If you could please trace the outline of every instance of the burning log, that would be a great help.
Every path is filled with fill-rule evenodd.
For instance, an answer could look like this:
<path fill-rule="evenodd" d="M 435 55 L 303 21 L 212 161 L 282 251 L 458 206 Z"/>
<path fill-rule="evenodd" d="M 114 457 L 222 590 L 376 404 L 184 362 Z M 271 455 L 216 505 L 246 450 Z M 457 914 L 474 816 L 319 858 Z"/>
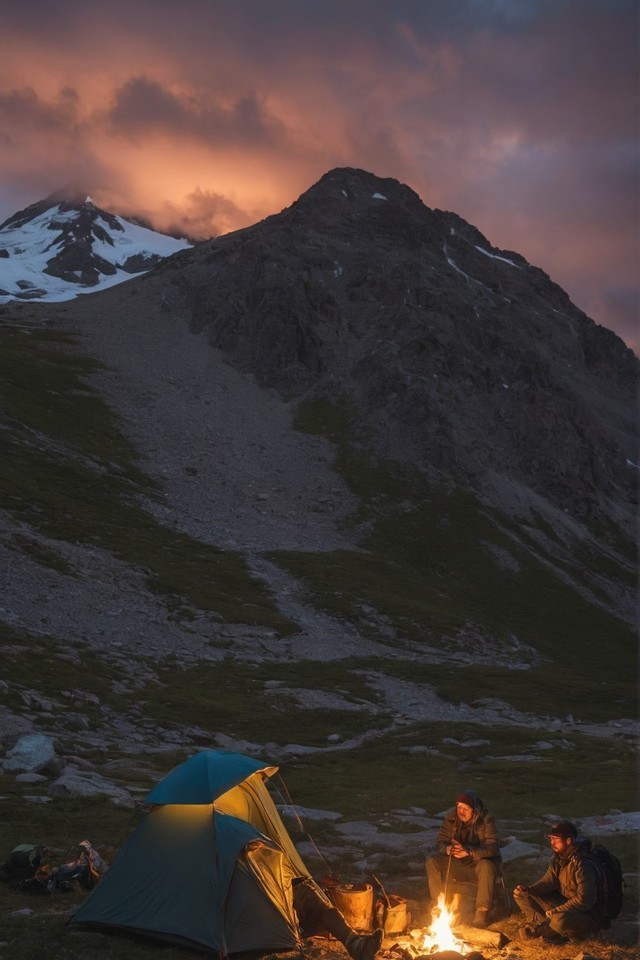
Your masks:
<path fill-rule="evenodd" d="M 403 945 L 396 943 L 390 947 L 384 949 L 383 954 L 384 957 L 392 958 L 392 960 L 416 960 L 420 950 L 411 943 Z"/>
<path fill-rule="evenodd" d="M 401 958 L 401 960 L 415 960 L 415 959 L 420 951 L 417 947 L 410 943 L 406 943 L 402 944 L 398 943 L 394 943 L 391 947 L 385 949 L 385 952 Z"/>
<path fill-rule="evenodd" d="M 465 960 L 465 957 L 460 953 L 454 950 L 446 950 L 433 953 L 420 958 L 420 960 Z"/>
<path fill-rule="evenodd" d="M 422 952 L 420 948 L 410 943 L 406 944 L 394 943 L 391 947 L 383 949 L 381 956 L 386 960 L 460 960 L 484 960 L 484 956 L 476 951 L 467 951 L 463 954 L 455 950 L 440 950 L 426 954 Z"/>
<path fill-rule="evenodd" d="M 462 954 L 454 950 L 446 950 L 444 951 L 438 951 L 427 955 L 423 955 L 417 959 L 420 960 L 485 960 L 482 954 L 475 952 Z"/>
<path fill-rule="evenodd" d="M 384 951 L 382 960 L 484 960 L 484 956 L 475 949 L 480 946 L 498 950 L 508 943 L 508 938 L 501 932 L 485 928 L 478 928 L 462 924 L 456 916 L 456 901 L 449 909 L 442 894 L 433 908 L 429 929 L 412 929 L 408 935 L 399 939 Z"/>

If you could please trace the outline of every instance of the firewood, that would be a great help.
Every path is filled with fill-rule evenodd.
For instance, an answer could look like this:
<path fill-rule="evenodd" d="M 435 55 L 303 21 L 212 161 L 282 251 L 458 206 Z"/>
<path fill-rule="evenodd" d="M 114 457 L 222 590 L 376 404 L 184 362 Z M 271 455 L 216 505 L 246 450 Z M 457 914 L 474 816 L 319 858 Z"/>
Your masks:
<path fill-rule="evenodd" d="M 464 925 L 455 929 L 454 933 L 460 939 L 473 945 L 493 947 L 497 949 L 501 948 L 507 943 L 508 939 L 503 933 L 489 929 L 478 928 L 471 926 Z"/>

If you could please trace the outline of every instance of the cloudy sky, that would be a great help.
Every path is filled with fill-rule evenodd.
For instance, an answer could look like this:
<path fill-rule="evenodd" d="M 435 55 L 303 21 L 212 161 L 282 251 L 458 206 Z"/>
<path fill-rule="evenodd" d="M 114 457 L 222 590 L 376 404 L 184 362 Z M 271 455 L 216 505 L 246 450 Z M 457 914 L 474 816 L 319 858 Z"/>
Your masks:
<path fill-rule="evenodd" d="M 409 184 L 428 206 L 454 211 L 479 228 L 495 246 L 520 252 L 563 286 L 577 305 L 639 350 L 638 309 L 639 206 L 638 199 L 638 0 L 55 0 L 16 0 L 2 5 L 3 54 L 0 60 L 0 222 L 67 183 L 81 184 L 100 204 L 121 213 L 146 215 L 158 229 L 179 229 L 200 238 L 227 232 L 280 211 L 334 166 L 354 166 Z"/>

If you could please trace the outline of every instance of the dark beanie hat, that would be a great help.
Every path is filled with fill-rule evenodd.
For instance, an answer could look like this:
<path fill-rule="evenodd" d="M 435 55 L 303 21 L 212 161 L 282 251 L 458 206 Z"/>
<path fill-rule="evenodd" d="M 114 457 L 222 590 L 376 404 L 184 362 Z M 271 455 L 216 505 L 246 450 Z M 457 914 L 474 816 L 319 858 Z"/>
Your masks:
<path fill-rule="evenodd" d="M 545 835 L 548 840 L 552 837 L 557 837 L 565 839 L 570 838 L 576 838 L 578 834 L 577 830 L 574 824 L 568 821 L 564 820 L 556 823 L 551 827 L 549 834 Z"/>
<path fill-rule="evenodd" d="M 465 804 L 473 809 L 475 806 L 475 802 L 476 798 L 474 794 L 468 791 L 460 793 L 455 800 L 456 804 L 461 803 Z"/>

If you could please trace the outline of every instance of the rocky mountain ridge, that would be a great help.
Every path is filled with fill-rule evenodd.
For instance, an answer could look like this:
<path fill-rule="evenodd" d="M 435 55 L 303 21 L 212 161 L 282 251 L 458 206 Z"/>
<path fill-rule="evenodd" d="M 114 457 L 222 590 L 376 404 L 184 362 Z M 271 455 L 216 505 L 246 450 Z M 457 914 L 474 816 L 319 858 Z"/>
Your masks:
<path fill-rule="evenodd" d="M 408 186 L 357 169 L 332 169 L 289 208 L 249 228 L 201 244 L 162 265 L 142 282 L 163 302 L 169 314 L 184 318 L 239 370 L 254 375 L 260 385 L 291 401 L 310 394 L 341 398 L 356 411 L 362 433 L 371 435 L 381 453 L 415 464 L 435 478 L 449 478 L 480 490 L 494 503 L 517 506 L 537 498 L 581 522 L 608 522 L 632 536 L 637 504 L 637 358 L 614 333 L 591 322 L 543 271 L 528 264 L 519 254 L 494 248 L 482 234 L 455 214 L 429 209 Z"/>

